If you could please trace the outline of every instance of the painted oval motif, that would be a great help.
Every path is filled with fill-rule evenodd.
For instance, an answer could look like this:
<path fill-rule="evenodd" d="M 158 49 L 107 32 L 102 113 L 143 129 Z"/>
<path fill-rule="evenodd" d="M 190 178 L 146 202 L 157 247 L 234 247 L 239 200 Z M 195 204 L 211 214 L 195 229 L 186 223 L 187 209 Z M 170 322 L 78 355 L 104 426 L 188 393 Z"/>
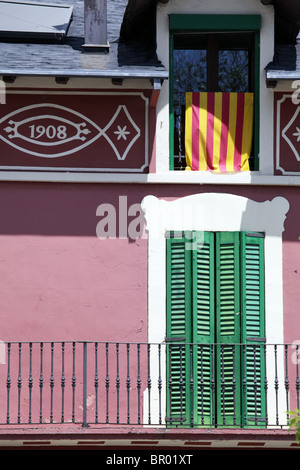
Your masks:
<path fill-rule="evenodd" d="M 0 138 L 11 146 L 29 154 L 45 158 L 55 158 L 60 157 L 74 153 L 89 145 L 101 136 L 103 132 L 99 126 L 82 114 L 60 105 L 48 103 L 44 103 L 27 106 L 19 109 L 3 117 L 0 121 Z"/>

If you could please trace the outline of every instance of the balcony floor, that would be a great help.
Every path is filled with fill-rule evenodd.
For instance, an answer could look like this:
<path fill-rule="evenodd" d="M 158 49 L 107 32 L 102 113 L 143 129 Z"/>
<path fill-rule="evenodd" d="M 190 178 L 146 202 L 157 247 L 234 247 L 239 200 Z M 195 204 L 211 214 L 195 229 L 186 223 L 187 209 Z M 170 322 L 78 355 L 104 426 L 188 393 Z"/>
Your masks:
<path fill-rule="evenodd" d="M 258 430 L 242 429 L 172 429 L 135 426 L 93 426 L 85 427 L 65 423 L 61 425 L 46 425 L 32 426 L 28 425 L 8 426 L 1 425 L 0 430 L 0 450 L 24 449 L 33 450 L 66 450 L 70 449 L 85 450 L 150 450 L 154 452 L 161 450 L 175 450 L 179 452 L 205 450 L 228 450 L 232 449 L 249 450 L 300 450 L 300 445 L 296 444 L 294 433 L 286 429 L 263 429 Z"/>

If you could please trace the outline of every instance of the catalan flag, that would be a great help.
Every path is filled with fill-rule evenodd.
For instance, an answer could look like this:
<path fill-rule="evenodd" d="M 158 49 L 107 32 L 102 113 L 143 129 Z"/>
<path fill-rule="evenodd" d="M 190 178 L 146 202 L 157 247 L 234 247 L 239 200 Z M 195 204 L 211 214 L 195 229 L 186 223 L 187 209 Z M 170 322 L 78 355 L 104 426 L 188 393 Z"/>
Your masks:
<path fill-rule="evenodd" d="M 187 92 L 186 98 L 185 147 L 187 170 L 202 171 L 230 172 L 249 171 L 249 158 L 252 146 L 253 126 L 253 104 L 254 98 L 253 93 L 205 92 Z"/>

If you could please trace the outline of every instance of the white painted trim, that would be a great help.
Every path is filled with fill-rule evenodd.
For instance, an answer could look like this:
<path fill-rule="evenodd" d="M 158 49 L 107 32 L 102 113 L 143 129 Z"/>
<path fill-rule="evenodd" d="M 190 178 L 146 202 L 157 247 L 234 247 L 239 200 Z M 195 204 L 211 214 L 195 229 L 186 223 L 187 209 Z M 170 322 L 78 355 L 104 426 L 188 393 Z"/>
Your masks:
<path fill-rule="evenodd" d="M 60 91 L 65 94 L 67 92 L 74 90 L 80 90 L 84 91 L 91 90 L 112 90 L 112 88 L 121 92 L 125 90 L 143 90 L 147 89 L 151 90 L 154 88 L 150 77 L 146 78 L 137 78 L 129 76 L 123 78 L 123 82 L 120 84 L 112 84 L 112 79 L 115 77 L 103 77 L 83 76 L 79 77 L 73 76 L 69 76 L 68 82 L 63 84 L 55 82 L 57 76 L 53 75 L 42 76 L 40 75 L 33 76 L 23 75 L 18 75 L 13 83 L 6 84 L 6 91 L 21 89 L 22 88 L 25 92 L 31 89 L 45 94 L 45 90 Z"/>
<path fill-rule="evenodd" d="M 164 343 L 166 331 L 166 232 L 172 230 L 227 231 L 257 231 L 265 233 L 265 290 L 266 342 L 270 344 L 283 344 L 283 297 L 282 274 L 282 233 L 284 229 L 284 223 L 289 207 L 289 203 L 284 197 L 276 197 L 272 201 L 256 202 L 248 198 L 224 193 L 201 193 L 180 198 L 173 201 L 162 200 L 152 196 L 146 196 L 142 202 L 142 207 L 146 220 L 148 236 L 148 342 L 153 343 Z M 271 406 L 269 416 L 271 422 L 275 423 L 275 418 L 270 413 L 277 408 Z M 273 366 L 268 371 L 269 381 L 273 380 Z M 283 381 L 283 368 L 278 367 L 278 373 Z M 284 395 L 279 398 L 284 404 Z M 155 361 L 152 366 L 155 370 Z"/>
<path fill-rule="evenodd" d="M 0 171 L 0 181 L 52 182 L 87 183 L 138 184 L 191 185 L 222 185 L 226 187 L 227 185 L 258 186 L 300 186 L 300 176 L 264 175 L 258 172 L 244 172 L 233 174 L 215 174 L 208 172 L 188 172 L 172 171 L 160 173 L 138 174 L 133 169 L 128 169 L 127 175 L 125 172 L 121 173 L 117 171 L 113 174 L 106 174 L 103 170 L 95 172 L 88 168 L 84 173 L 81 169 L 70 169 L 70 171 L 46 171 L 42 172 L 38 171 Z"/>
<path fill-rule="evenodd" d="M 260 39 L 260 125 L 259 156 L 260 172 L 265 175 L 272 174 L 274 170 L 273 151 L 273 124 L 274 114 L 273 103 L 274 95 L 273 90 L 266 87 L 265 66 L 273 59 L 274 49 L 274 10 L 273 5 L 268 6 L 264 5 L 258 0 L 239 1 L 235 0 L 200 0 L 190 0 L 186 1 L 178 0 L 173 0 L 165 4 L 158 3 L 157 22 L 157 52 L 159 60 L 163 63 L 167 70 L 169 70 L 169 14 L 176 14 L 260 14 L 262 18 L 262 23 Z M 157 106 L 157 128 L 156 132 L 157 144 L 157 162 L 156 167 L 159 172 L 166 171 L 169 167 L 169 82 L 165 81 L 162 87 Z"/>
<path fill-rule="evenodd" d="M 59 110 L 62 109 L 78 116 L 89 123 L 98 130 L 98 134 L 91 140 L 69 151 L 60 153 L 55 155 L 47 156 L 39 152 L 28 151 L 1 136 L 0 139 L 22 152 L 45 158 L 57 158 L 77 151 L 89 145 L 102 136 L 106 138 L 110 144 L 118 160 L 125 160 L 128 152 L 137 139 L 141 134 L 140 129 L 133 120 L 125 105 L 119 105 L 114 115 L 106 126 L 102 129 L 87 117 L 78 112 L 60 105 L 51 103 L 38 103 L 18 109 L 1 118 L 0 123 L 11 117 L 16 116 L 24 110 L 31 109 L 37 109 L 44 106 Z M 112 173 L 143 173 L 144 169 L 149 165 L 149 99 L 145 96 L 143 92 L 138 91 L 136 92 L 126 92 L 126 96 L 136 96 L 142 99 L 145 103 L 145 141 L 143 163 L 140 168 L 126 168 L 121 170 L 118 168 L 87 168 L 61 167 L 7 166 L 0 166 L 0 180 L 31 181 L 51 181 L 55 180 L 55 175 L 59 175 L 59 180 L 64 181 L 70 181 L 69 177 L 72 172 L 79 174 L 73 178 L 79 181 L 90 181 L 89 175 L 93 174 Z M 137 136 L 132 141 L 126 150 L 124 155 L 120 156 L 115 146 L 105 133 L 118 114 L 120 109 L 124 109 L 126 115 L 137 132 Z M 99 91 L 76 91 L 70 90 L 67 95 L 72 95 L 83 96 L 87 95 L 104 96 L 124 96 L 123 92 Z M 7 94 L 51 95 L 65 95 L 63 91 L 51 90 L 45 91 L 37 90 L 9 90 Z M 55 116 L 51 116 L 55 119 L 63 121 L 63 119 Z M 31 119 L 39 119 L 39 115 Z M 21 120 L 20 124 L 24 123 Z"/>
<path fill-rule="evenodd" d="M 286 137 L 285 133 L 287 129 L 291 126 L 298 116 L 300 111 L 300 106 L 295 107 L 295 112 L 292 118 L 289 122 L 285 127 L 285 128 L 281 130 L 281 125 L 280 121 L 281 117 L 281 107 L 282 103 L 284 103 L 286 99 L 292 99 L 292 94 L 290 93 L 282 96 L 282 98 L 277 102 L 276 117 L 277 121 L 276 126 L 276 169 L 280 171 L 284 175 L 299 175 L 299 171 L 287 171 L 283 169 L 280 165 L 280 141 L 283 137 L 290 146 L 294 154 L 297 161 L 300 162 L 300 156 L 298 152 L 290 140 Z"/>

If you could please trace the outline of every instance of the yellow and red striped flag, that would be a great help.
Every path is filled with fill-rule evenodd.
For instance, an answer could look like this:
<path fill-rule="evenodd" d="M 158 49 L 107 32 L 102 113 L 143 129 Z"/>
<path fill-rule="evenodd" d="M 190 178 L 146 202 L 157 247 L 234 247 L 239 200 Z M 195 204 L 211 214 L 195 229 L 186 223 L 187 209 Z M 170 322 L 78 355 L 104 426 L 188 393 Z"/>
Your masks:
<path fill-rule="evenodd" d="M 185 149 L 187 170 L 227 172 L 249 171 L 249 158 L 252 146 L 253 126 L 253 107 L 254 97 L 253 93 L 189 92 L 186 95 Z"/>

